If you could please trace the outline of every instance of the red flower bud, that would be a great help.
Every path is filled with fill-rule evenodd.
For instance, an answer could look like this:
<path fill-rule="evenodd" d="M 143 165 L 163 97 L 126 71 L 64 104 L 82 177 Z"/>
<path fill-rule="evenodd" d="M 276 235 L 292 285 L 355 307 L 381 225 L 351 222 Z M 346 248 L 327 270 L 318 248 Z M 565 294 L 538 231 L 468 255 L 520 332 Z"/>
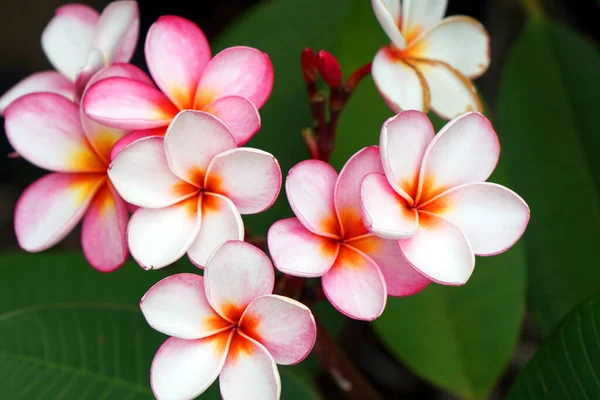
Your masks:
<path fill-rule="evenodd" d="M 313 84 L 316 82 L 317 74 L 317 61 L 313 50 L 309 48 L 305 48 L 302 52 L 301 57 L 301 67 L 304 79 L 307 84 Z"/>
<path fill-rule="evenodd" d="M 331 87 L 336 88 L 342 85 L 342 72 L 341 67 L 339 63 L 335 57 L 331 54 L 323 50 L 320 50 L 317 57 L 317 68 L 320 74 L 327 84 Z"/>

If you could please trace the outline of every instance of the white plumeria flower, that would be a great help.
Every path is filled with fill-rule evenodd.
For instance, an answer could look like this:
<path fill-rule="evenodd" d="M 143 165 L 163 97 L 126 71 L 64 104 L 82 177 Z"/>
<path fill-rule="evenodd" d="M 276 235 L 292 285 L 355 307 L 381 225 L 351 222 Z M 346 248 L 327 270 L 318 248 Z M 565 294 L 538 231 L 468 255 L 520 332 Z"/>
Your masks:
<path fill-rule="evenodd" d="M 185 110 L 180 112 L 173 120 L 164 138 L 156 136 L 139 140 L 124 148 L 116 157 L 107 172 L 115 188 L 126 201 L 141 208 L 132 215 L 128 230 L 128 241 L 131 254 L 144 269 L 158 269 L 173 263 L 187 252 L 191 261 L 198 266 L 202 267 L 216 248 L 227 240 L 244 240 L 244 227 L 240 214 L 254 214 L 269 208 L 276 199 L 281 187 L 281 172 L 278 162 L 271 154 L 253 148 L 237 148 L 235 139 L 227 126 L 215 116 L 202 111 Z"/>
<path fill-rule="evenodd" d="M 389 106 L 396 112 L 410 109 L 427 112 L 430 108 L 441 117 L 448 120 L 469 111 L 482 111 L 482 106 L 471 80 L 481 76 L 487 69 L 490 63 L 489 35 L 483 26 L 475 19 L 465 16 L 454 16 L 443 19 L 448 0 L 404 0 L 401 5 L 401 0 L 371 0 L 376 17 L 392 43 L 379 50 L 372 63 L 372 74 L 375 84 Z"/>
<path fill-rule="evenodd" d="M 274 286 L 274 273 L 272 263 L 261 250 L 245 242 L 229 241 L 216 250 L 208 263 L 204 276 L 192 274 L 177 274 L 164 279 L 152 287 L 141 300 L 141 309 L 148 322 L 154 329 L 171 336 L 158 350 L 151 366 L 151 387 L 158 400 L 181 400 L 197 398 L 218 378 L 223 399 L 272 400 L 280 398 L 281 388 L 280 379 L 276 364 L 287 365 L 299 363 L 309 354 L 315 343 L 316 327 L 313 315 L 307 307 L 295 300 L 272 294 Z"/>

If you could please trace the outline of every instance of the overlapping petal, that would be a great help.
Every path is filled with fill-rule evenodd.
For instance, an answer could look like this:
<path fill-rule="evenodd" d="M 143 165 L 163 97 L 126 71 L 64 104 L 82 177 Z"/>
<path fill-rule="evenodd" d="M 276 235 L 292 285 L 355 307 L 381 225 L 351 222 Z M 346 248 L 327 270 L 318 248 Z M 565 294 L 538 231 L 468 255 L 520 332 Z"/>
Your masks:
<path fill-rule="evenodd" d="M 441 20 L 445 13 L 447 5 L 447 0 L 429 0 L 425 1 L 421 0 L 402 0 L 402 32 L 407 37 L 415 38 L 419 33 L 424 31 L 436 24 Z"/>
<path fill-rule="evenodd" d="M 38 92 L 47 92 L 59 94 L 70 100 L 75 100 L 74 84 L 57 71 L 41 71 L 30 75 L 22 80 L 6 92 L 0 98 L 0 115 L 3 114 L 8 105 L 18 98 L 27 94 Z"/>
<path fill-rule="evenodd" d="M 135 49 L 139 33 L 139 9 L 136 1 L 130 0 L 123 0 L 110 2 L 103 11 L 96 25 L 94 38 L 92 45 L 102 53 L 106 65 L 116 62 L 128 62 L 131 58 Z"/>
<path fill-rule="evenodd" d="M 406 48 L 406 41 L 399 28 L 402 11 L 400 5 L 400 0 L 372 0 L 372 5 L 375 15 L 381 26 L 395 46 L 401 49 Z"/>
<path fill-rule="evenodd" d="M 235 139 L 238 146 L 245 144 L 259 129 L 261 124 L 260 116 L 256 107 L 250 101 L 243 97 L 237 96 L 227 96 L 218 99 L 202 109 L 216 116 L 228 126 Z"/>
<path fill-rule="evenodd" d="M 152 137 L 164 137 L 167 127 L 159 127 L 161 128 L 156 128 L 141 130 L 135 130 L 127 133 L 116 142 L 112 147 L 110 153 L 110 160 L 113 161 L 120 152 L 125 148 L 134 142 L 145 138 Z"/>
<path fill-rule="evenodd" d="M 110 155 L 114 145 L 126 134 L 126 131 L 119 129 L 105 126 L 96 122 L 87 116 L 80 106 L 80 121 L 85 136 L 98 157 L 107 165 L 111 162 Z"/>
<path fill-rule="evenodd" d="M 93 76 L 91 80 L 88 83 L 88 87 L 102 80 L 112 77 L 119 77 L 128 78 L 148 85 L 154 87 L 153 83 L 149 76 L 138 67 L 132 64 L 126 63 L 114 63 L 104 68 Z"/>
<path fill-rule="evenodd" d="M 104 68 L 105 62 L 103 54 L 97 48 L 92 48 L 88 53 L 85 63 L 78 69 L 75 80 L 75 90 L 78 100 L 82 96 L 88 83 L 94 75 Z"/>

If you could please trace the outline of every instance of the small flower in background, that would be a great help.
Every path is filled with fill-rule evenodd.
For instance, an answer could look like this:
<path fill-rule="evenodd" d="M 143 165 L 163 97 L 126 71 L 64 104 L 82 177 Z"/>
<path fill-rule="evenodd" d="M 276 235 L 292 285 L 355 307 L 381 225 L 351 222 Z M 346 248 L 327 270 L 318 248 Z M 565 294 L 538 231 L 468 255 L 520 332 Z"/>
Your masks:
<path fill-rule="evenodd" d="M 287 197 L 296 217 L 278 221 L 270 229 L 268 235 L 268 246 L 275 265 L 282 272 L 299 277 L 322 277 L 323 291 L 332 304 L 341 312 L 355 319 L 372 320 L 381 315 L 386 303 L 387 294 L 398 296 L 408 296 L 421 290 L 430 282 L 406 263 L 395 241 L 381 239 L 369 233 L 361 221 L 359 198 L 360 183 L 368 173 L 383 173 L 378 147 L 369 147 L 360 151 L 349 160 L 338 176 L 334 169 L 325 162 L 314 160 L 303 161 L 290 170 L 286 182 Z"/>
<path fill-rule="evenodd" d="M 278 162 L 271 154 L 253 148 L 237 148 L 235 139 L 226 125 L 213 115 L 200 111 L 187 110 L 179 113 L 171 123 L 164 138 L 156 136 L 139 140 L 125 148 L 116 157 L 109 168 L 109 176 L 119 194 L 128 202 L 141 208 L 132 215 L 128 230 L 128 241 L 131 254 L 144 269 L 158 269 L 173 263 L 187 252 L 191 261 L 198 266 L 204 266 L 210 255 L 219 245 L 228 240 L 244 240 L 244 227 L 240 214 L 254 214 L 269 208 L 276 199 L 281 187 L 281 172 Z"/>
<path fill-rule="evenodd" d="M 501 185 L 485 182 L 494 170 L 499 158 L 500 147 L 497 136 L 489 121 L 480 113 L 468 113 L 451 121 L 435 136 L 433 126 L 426 115 L 417 111 L 406 111 L 384 122 L 380 139 L 381 158 L 385 174 L 371 173 L 362 181 L 360 193 L 363 221 L 370 231 L 383 238 L 396 239 L 403 255 L 412 266 L 435 282 L 448 285 L 461 285 L 467 282 L 473 271 L 475 263 L 474 255 L 487 256 L 502 253 L 514 245 L 525 231 L 530 213 L 527 204 L 515 193 Z"/>
<path fill-rule="evenodd" d="M 426 112 L 431 109 L 441 117 L 448 120 L 468 111 L 482 111 L 482 106 L 476 91 L 470 80 L 477 78 L 485 72 L 490 64 L 489 35 L 483 26 L 473 18 L 462 16 L 455 16 L 442 19 L 446 9 L 447 0 L 404 0 L 401 5 L 401 0 L 371 0 L 376 17 L 392 43 L 379 50 L 372 63 L 372 73 L 375 84 L 389 106 L 395 112 L 411 109 Z"/>
<path fill-rule="evenodd" d="M 101 14 L 89 6 L 81 4 L 67 4 L 56 9 L 54 18 L 47 25 L 42 35 L 42 47 L 49 60 L 57 71 L 42 71 L 28 76 L 4 94 L 0 99 L 0 114 L 13 101 L 23 95 L 36 92 L 48 92 L 60 94 L 71 100 L 78 100 L 90 78 L 103 68 L 113 63 L 128 62 L 133 54 L 139 34 L 139 9 L 136 1 L 116 1 L 109 4 Z"/>
<path fill-rule="evenodd" d="M 260 127 L 260 117 L 257 110 L 265 103 L 271 92 L 273 84 L 273 69 L 269 57 L 256 49 L 240 46 L 226 49 L 212 58 L 208 42 L 200 28 L 187 19 L 174 16 L 163 16 L 151 27 L 146 38 L 145 53 L 149 70 L 159 88 L 124 78 L 107 79 L 91 87 L 84 103 L 84 109 L 90 117 L 103 124 L 124 129 L 138 130 L 156 128 L 147 135 L 163 135 L 170 122 L 180 110 L 200 110 L 213 114 L 226 123 L 231 130 L 238 145 L 242 145 L 250 139 Z M 138 134 L 134 139 L 140 139 Z"/>
<path fill-rule="evenodd" d="M 208 264 L 203 277 L 195 274 L 176 274 L 162 280 L 152 287 L 141 300 L 141 309 L 148 323 L 155 329 L 171 337 L 157 351 L 151 367 L 151 383 L 154 394 L 160 400 L 179 400 L 192 399 L 203 393 L 219 376 L 219 385 L 223 399 L 279 399 L 281 390 L 280 379 L 276 364 L 289 365 L 301 362 L 310 352 L 316 339 L 316 327 L 313 315 L 307 307 L 292 299 L 272 294 L 274 285 L 274 274 L 271 262 L 263 252 L 250 244 L 238 241 L 228 241 L 215 251 Z"/>

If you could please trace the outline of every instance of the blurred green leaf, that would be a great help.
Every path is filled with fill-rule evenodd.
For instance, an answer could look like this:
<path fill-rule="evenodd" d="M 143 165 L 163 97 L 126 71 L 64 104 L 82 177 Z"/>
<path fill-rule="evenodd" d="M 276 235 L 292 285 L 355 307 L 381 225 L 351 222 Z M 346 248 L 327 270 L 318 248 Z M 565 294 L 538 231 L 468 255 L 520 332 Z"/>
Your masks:
<path fill-rule="evenodd" d="M 600 115 L 597 110 L 600 98 L 600 55 L 593 44 L 569 29 L 536 17 L 528 23 L 508 59 L 501 82 L 499 102 L 499 120 L 501 124 L 501 141 L 514 188 L 531 206 L 531 219 L 525 240 L 529 272 L 529 296 L 530 308 L 540 323 L 544 335 L 549 334 L 560 320 L 581 300 L 600 290 L 600 270 L 597 264 L 597 253 L 600 240 L 600 205 L 598 193 L 600 178 L 600 134 Z"/>
<path fill-rule="evenodd" d="M 520 374 L 507 397 L 508 400 L 550 399 L 600 399 L 600 338 L 599 334 L 600 320 L 600 294 L 593 297 L 585 301 L 569 314 L 559 326 L 548 338 Z"/>

